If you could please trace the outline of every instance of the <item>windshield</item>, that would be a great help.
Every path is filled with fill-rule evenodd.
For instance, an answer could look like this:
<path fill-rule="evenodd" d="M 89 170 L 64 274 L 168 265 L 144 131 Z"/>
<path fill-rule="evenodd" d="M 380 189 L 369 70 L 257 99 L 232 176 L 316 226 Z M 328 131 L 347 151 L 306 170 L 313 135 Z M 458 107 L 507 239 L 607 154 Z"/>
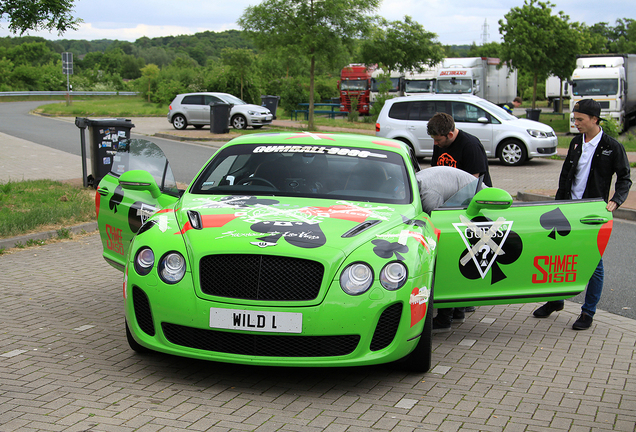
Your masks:
<path fill-rule="evenodd" d="M 226 94 L 217 95 L 217 96 L 222 99 L 226 102 L 230 104 L 237 105 L 242 105 L 247 103 L 244 101 L 232 95 Z"/>
<path fill-rule="evenodd" d="M 221 194 L 287 196 L 292 196 L 399 204 L 407 204 L 412 202 L 411 189 L 404 160 L 399 154 L 389 151 L 355 148 L 251 144 L 227 147 L 217 154 L 194 182 L 190 192 L 196 194 Z"/>
<path fill-rule="evenodd" d="M 141 139 L 129 139 L 120 142 L 117 152 L 113 157 L 113 163 L 111 169 L 111 174 L 117 177 L 123 173 L 130 170 L 143 170 L 149 172 L 152 176 L 161 190 L 166 193 L 176 196 L 179 194 L 178 188 L 168 161 L 162 150 L 153 142 Z"/>
<path fill-rule="evenodd" d="M 375 92 L 379 92 L 379 87 L 382 82 L 386 82 L 386 78 L 372 78 L 371 89 L 371 91 Z M 389 80 L 391 84 L 391 88 L 388 92 L 397 92 L 399 89 L 400 79 L 401 78 L 398 77 L 394 78 L 390 78 Z"/>
<path fill-rule="evenodd" d="M 431 93 L 434 81 L 432 80 L 405 80 L 405 93 Z"/>
<path fill-rule="evenodd" d="M 618 93 L 619 85 L 619 80 L 615 78 L 613 79 L 594 79 L 574 80 L 572 87 L 572 91 L 573 95 L 582 96 L 609 95 L 614 95 Z"/>
<path fill-rule="evenodd" d="M 472 79 L 459 79 L 456 78 L 452 79 L 438 79 L 436 84 L 437 88 L 436 92 L 445 94 L 454 93 L 472 93 Z"/>
<path fill-rule="evenodd" d="M 365 80 L 345 80 L 341 81 L 340 88 L 342 90 L 367 90 L 368 88 L 368 82 L 365 78 Z"/>
<path fill-rule="evenodd" d="M 491 102 L 484 99 L 480 99 L 476 104 L 497 117 L 498 118 L 504 120 L 516 120 L 517 117 L 509 113 L 499 106 Z"/>

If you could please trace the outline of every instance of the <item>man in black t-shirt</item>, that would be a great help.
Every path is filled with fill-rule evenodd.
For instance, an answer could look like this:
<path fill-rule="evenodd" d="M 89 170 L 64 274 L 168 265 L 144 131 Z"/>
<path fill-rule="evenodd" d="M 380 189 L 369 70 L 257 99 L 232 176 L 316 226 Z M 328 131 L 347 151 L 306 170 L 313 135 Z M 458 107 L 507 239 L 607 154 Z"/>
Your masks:
<path fill-rule="evenodd" d="M 491 179 L 489 174 L 487 157 L 484 149 L 478 138 L 456 128 L 453 117 L 445 113 L 436 113 L 429 121 L 427 127 L 428 135 L 432 137 L 434 142 L 434 147 L 431 166 L 448 166 L 460 169 L 476 177 L 484 175 L 483 184 L 492 187 Z M 439 309 L 433 320 L 433 332 L 451 331 L 451 321 L 464 322 L 465 308 Z M 474 306 L 469 309 L 474 310 Z"/>
<path fill-rule="evenodd" d="M 484 149 L 478 138 L 468 133 L 457 129 L 454 122 L 453 117 L 445 113 L 436 113 L 429 121 L 427 127 L 427 131 L 434 141 L 434 147 L 431 166 L 449 166 L 457 168 L 467 172 L 477 177 L 484 175 L 484 184 L 491 188 L 492 184 L 488 168 L 488 163 L 486 154 Z"/>

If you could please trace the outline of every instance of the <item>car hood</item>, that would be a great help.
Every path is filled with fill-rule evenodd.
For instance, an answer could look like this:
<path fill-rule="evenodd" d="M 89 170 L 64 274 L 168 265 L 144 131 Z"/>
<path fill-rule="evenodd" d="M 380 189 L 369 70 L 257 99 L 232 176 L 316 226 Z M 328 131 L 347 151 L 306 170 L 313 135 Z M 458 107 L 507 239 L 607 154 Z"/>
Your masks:
<path fill-rule="evenodd" d="M 185 195 L 176 211 L 176 217 L 185 241 L 191 253 L 198 257 L 208 254 L 239 253 L 260 253 L 312 258 L 325 253 L 332 256 L 348 255 L 359 246 L 398 226 L 402 226 L 414 217 L 415 207 L 408 205 L 389 205 L 377 203 L 361 203 L 289 197 L 245 196 L 207 196 Z"/>
<path fill-rule="evenodd" d="M 232 112 L 237 112 L 246 113 L 249 111 L 254 111 L 258 112 L 262 114 L 270 114 L 270 110 L 266 107 L 252 104 L 243 104 L 239 105 L 233 105 L 232 110 Z"/>
<path fill-rule="evenodd" d="M 514 119 L 512 120 L 507 120 L 508 124 L 516 126 L 525 129 L 529 129 L 538 130 L 544 132 L 554 132 L 553 128 L 543 123 L 536 121 L 525 119 Z"/>

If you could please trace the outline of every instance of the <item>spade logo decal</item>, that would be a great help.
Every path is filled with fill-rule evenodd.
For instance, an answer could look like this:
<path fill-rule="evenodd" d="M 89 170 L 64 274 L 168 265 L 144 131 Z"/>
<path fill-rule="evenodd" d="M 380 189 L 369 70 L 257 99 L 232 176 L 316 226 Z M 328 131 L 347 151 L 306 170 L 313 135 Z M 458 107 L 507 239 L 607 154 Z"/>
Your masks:
<path fill-rule="evenodd" d="M 549 231 L 548 237 L 555 239 L 557 234 L 561 236 L 567 236 L 571 231 L 571 226 L 569 222 L 559 207 L 553 210 L 543 214 L 540 218 L 540 223 L 543 228 Z"/>
<path fill-rule="evenodd" d="M 122 202 L 124 194 L 124 191 L 120 184 L 118 185 L 113 193 L 113 194 L 109 201 L 109 209 L 113 211 L 113 213 L 117 213 L 117 206 Z"/>
<path fill-rule="evenodd" d="M 507 277 L 500 266 L 513 263 L 520 257 L 523 247 L 522 241 L 519 235 L 512 230 L 513 222 L 500 218 L 495 221 L 480 216 L 471 220 L 461 216 L 461 223 L 454 223 L 453 225 L 460 235 L 466 247 L 459 259 L 459 269 L 463 276 L 469 279 L 485 278 L 487 274 L 491 272 L 491 284 L 501 281 Z"/>

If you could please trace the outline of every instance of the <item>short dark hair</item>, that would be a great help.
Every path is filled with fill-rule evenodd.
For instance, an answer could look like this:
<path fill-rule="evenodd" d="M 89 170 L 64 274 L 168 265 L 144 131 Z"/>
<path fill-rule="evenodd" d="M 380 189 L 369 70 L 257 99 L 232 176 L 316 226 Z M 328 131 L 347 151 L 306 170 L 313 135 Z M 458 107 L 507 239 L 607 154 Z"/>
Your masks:
<path fill-rule="evenodd" d="M 446 136 L 451 132 L 455 130 L 455 124 L 454 120 L 452 116 L 446 113 L 442 113 L 438 112 L 428 121 L 427 128 L 427 132 L 429 136 Z"/>
<path fill-rule="evenodd" d="M 518 96 L 514 98 L 513 102 L 515 102 L 522 103 L 523 101 L 521 97 Z"/>

